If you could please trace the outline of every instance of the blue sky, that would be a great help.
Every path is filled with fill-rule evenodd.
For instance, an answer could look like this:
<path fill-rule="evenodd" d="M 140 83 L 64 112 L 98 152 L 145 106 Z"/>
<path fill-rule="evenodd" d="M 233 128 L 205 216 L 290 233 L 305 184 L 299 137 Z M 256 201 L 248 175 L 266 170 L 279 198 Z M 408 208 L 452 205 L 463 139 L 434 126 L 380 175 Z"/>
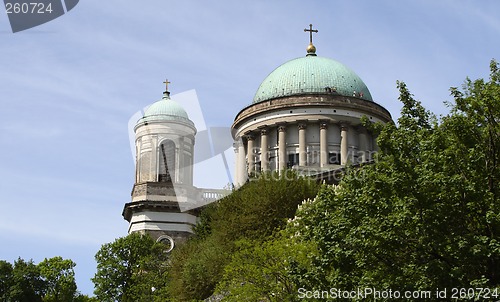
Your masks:
<path fill-rule="evenodd" d="M 0 121 L 0 258 L 13 262 L 19 256 L 39 262 L 46 257 L 60 256 L 75 260 L 78 286 L 83 293 L 91 294 L 94 289 L 90 279 L 95 273 L 94 255 L 103 244 L 126 234 L 128 225 L 121 215 L 124 203 L 129 201 L 134 178 L 134 166 L 128 138 L 128 121 L 134 113 L 161 98 L 165 77 L 172 81 L 171 90 L 174 95 L 195 88 L 207 126 L 230 126 L 237 112 L 250 103 L 261 81 L 276 67 L 288 60 L 305 55 L 308 37 L 303 31 L 311 22 L 320 32 L 313 37 L 318 55 L 336 59 L 353 69 L 366 83 L 374 99 L 397 117 L 400 108 L 395 80 L 404 80 L 416 97 L 429 109 L 439 114 L 448 112 L 442 101 L 450 100 L 448 88 L 462 84 L 466 76 L 473 78 L 487 77 L 489 61 L 493 58 L 500 59 L 500 1 L 471 1 L 368 1 L 189 1 L 151 0 L 146 2 L 109 0 L 105 1 L 81 1 L 72 11 L 53 21 L 29 30 L 12 34 L 6 14 L 0 14 L 0 100 L 2 117 Z"/>

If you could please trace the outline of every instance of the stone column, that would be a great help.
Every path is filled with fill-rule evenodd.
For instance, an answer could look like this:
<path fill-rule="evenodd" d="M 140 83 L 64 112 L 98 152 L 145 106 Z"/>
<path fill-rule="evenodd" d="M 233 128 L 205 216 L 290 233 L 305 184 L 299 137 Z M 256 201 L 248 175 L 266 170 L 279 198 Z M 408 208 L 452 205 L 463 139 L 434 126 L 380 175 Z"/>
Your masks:
<path fill-rule="evenodd" d="M 306 140 L 306 129 L 307 125 L 304 123 L 300 123 L 298 124 L 299 134 L 298 132 L 299 140 L 299 166 L 306 166 L 307 164 Z"/>
<path fill-rule="evenodd" d="M 348 140 L 347 136 L 348 132 L 348 128 L 346 124 L 341 124 L 341 147 L 340 145 L 341 153 L 341 165 L 345 165 L 347 163 L 348 159 Z"/>
<path fill-rule="evenodd" d="M 285 141 L 286 133 L 286 126 L 282 125 L 281 125 L 279 126 L 278 127 L 278 142 L 279 146 L 278 155 L 278 164 L 278 169 L 280 173 L 284 170 L 286 169 L 286 139 Z"/>
<path fill-rule="evenodd" d="M 240 165 L 239 142 L 234 140 L 233 147 L 235 155 L 235 162 L 234 181 L 234 186 L 238 187 L 240 182 Z"/>
<path fill-rule="evenodd" d="M 141 150 L 140 145 L 141 147 L 141 141 L 140 139 L 136 139 L 136 162 L 135 166 L 136 170 L 136 176 L 135 183 L 139 183 L 140 181 L 139 177 L 140 173 L 139 174 L 140 168 L 140 156 Z"/>
<path fill-rule="evenodd" d="M 267 171 L 269 170 L 269 166 L 268 159 L 269 158 L 268 153 L 268 141 L 267 130 L 262 128 L 261 133 L 261 154 L 260 158 L 261 162 L 261 167 L 262 171 Z"/>
<path fill-rule="evenodd" d="M 360 153 L 361 157 L 361 162 L 363 162 L 363 163 L 367 161 L 367 135 L 366 130 L 364 127 L 360 126 L 357 129 L 357 130 L 359 134 L 359 147 L 358 149 Z"/>
<path fill-rule="evenodd" d="M 158 136 L 155 135 L 151 137 L 151 146 L 152 150 L 151 155 L 151 163 L 152 161 L 151 167 L 151 171 L 150 180 L 153 181 L 158 181 L 159 167 L 159 162 L 158 157 L 160 150 L 159 152 L 158 140 Z"/>
<path fill-rule="evenodd" d="M 239 172 L 238 179 L 239 186 L 243 185 L 246 181 L 247 177 L 246 165 L 245 156 L 245 151 L 243 141 L 241 138 L 238 141 L 238 164 L 237 162 Z"/>
<path fill-rule="evenodd" d="M 173 182 L 176 183 L 180 183 L 180 170 L 181 164 L 180 166 L 181 158 L 182 158 L 180 152 L 181 154 L 181 149 L 179 148 L 179 144 L 178 140 L 176 143 L 174 140 L 175 146 L 175 165 L 174 163 L 175 171 L 175 176 Z"/>
<path fill-rule="evenodd" d="M 246 136 L 247 140 L 247 151 L 248 171 L 249 176 L 250 174 L 255 172 L 255 166 L 254 147 L 254 136 L 250 134 Z"/>
<path fill-rule="evenodd" d="M 328 165 L 328 142 L 327 135 L 328 123 L 326 122 L 321 122 L 320 125 L 320 167 L 323 167 Z"/>
<path fill-rule="evenodd" d="M 190 153 L 189 166 L 190 164 L 189 173 L 189 183 L 192 187 L 193 183 L 193 178 L 194 160 L 194 136 L 191 141 L 191 143 L 189 147 Z"/>
<path fill-rule="evenodd" d="M 178 146 L 179 144 L 178 151 L 178 164 L 177 162 L 178 170 L 178 183 L 183 184 L 185 184 L 185 177 L 184 179 L 185 171 L 185 159 L 186 155 L 184 149 L 184 138 L 182 135 L 180 138 L 179 136 L 179 141 Z"/>

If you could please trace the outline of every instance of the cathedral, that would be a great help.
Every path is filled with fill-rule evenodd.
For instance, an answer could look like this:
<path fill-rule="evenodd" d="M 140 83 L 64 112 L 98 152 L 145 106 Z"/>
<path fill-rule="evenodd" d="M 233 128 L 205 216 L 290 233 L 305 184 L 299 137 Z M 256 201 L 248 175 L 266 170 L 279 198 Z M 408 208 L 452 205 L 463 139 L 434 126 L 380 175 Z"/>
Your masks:
<path fill-rule="evenodd" d="M 235 163 L 234 185 L 237 189 L 259 173 L 292 169 L 301 175 L 305 175 L 335 183 L 331 178 L 347 164 L 356 165 L 369 163 L 377 147 L 374 135 L 362 125 L 361 118 L 366 117 L 369 121 L 387 123 L 392 121 L 390 113 L 373 100 L 368 88 L 359 76 L 343 64 L 332 59 L 318 56 L 313 41 L 313 33 L 319 32 L 310 26 L 303 30 L 310 34 L 305 56 L 287 61 L 272 71 L 260 84 L 250 105 L 238 112 L 231 127 L 231 134 L 234 140 Z M 198 208 L 194 207 L 199 200 L 212 201 L 228 193 L 221 190 L 200 189 L 193 186 L 193 163 L 196 128 L 181 105 L 171 100 L 167 82 L 167 87 L 162 99 L 152 104 L 138 121 L 135 127 L 136 163 L 135 183 L 132 192 L 132 201 L 124 205 L 123 216 L 130 224 L 129 231 L 148 233 L 158 240 L 163 240 L 173 247 L 175 242 L 187 238 L 192 232 L 192 228 L 197 222 Z"/>

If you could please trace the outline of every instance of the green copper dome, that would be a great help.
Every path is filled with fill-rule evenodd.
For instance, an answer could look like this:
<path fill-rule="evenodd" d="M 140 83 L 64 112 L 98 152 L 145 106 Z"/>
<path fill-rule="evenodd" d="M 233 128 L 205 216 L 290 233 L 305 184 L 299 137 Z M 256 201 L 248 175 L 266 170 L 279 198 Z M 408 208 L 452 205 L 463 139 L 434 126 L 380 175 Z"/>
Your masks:
<path fill-rule="evenodd" d="M 189 119 L 188 115 L 181 105 L 171 100 L 168 93 L 164 93 L 163 98 L 149 106 L 146 110 L 143 117 L 137 123 L 156 121 L 181 121 L 193 125 L 193 122 Z"/>
<path fill-rule="evenodd" d="M 300 58 L 294 59 L 283 64 L 270 73 L 261 84 L 256 93 L 252 103 L 256 103 L 275 98 L 280 97 L 304 94 L 331 93 L 335 93 L 344 96 L 354 96 L 366 100 L 373 101 L 370 93 L 367 87 L 364 83 L 354 72 L 344 65 L 334 60 L 314 55 L 310 55 Z"/>

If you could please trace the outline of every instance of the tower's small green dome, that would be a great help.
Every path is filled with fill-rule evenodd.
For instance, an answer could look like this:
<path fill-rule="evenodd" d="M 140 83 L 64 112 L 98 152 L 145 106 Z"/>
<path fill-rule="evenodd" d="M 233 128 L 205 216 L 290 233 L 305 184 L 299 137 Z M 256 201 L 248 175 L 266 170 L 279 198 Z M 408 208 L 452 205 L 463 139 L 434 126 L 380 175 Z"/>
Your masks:
<path fill-rule="evenodd" d="M 252 103 L 256 103 L 279 97 L 304 94 L 331 93 L 335 93 L 345 96 L 354 96 L 366 100 L 373 101 L 370 93 L 367 87 L 361 79 L 351 70 L 341 63 L 331 59 L 313 55 L 309 55 L 301 58 L 294 59 L 283 64 L 270 73 L 261 84 L 256 93 Z"/>
<path fill-rule="evenodd" d="M 183 121 L 188 123 L 193 124 L 188 115 L 181 105 L 170 99 L 170 98 L 167 92 L 162 99 L 154 103 L 147 108 L 145 112 L 143 117 L 137 122 L 139 123 L 143 122 L 158 121 Z"/>

